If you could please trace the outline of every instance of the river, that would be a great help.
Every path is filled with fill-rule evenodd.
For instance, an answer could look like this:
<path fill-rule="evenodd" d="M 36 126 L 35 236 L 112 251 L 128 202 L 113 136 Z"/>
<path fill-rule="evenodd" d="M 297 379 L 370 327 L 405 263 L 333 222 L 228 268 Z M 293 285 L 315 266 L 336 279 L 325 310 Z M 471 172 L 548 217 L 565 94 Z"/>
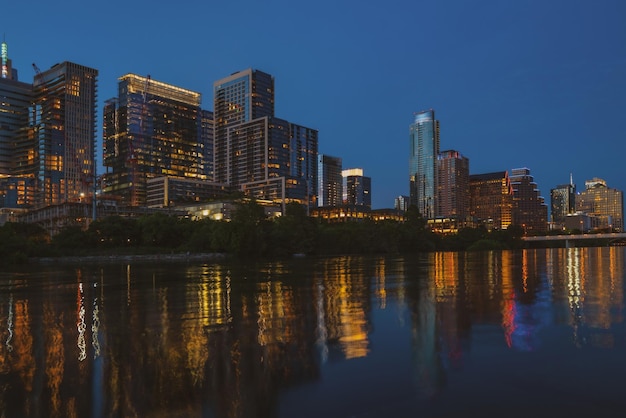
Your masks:
<path fill-rule="evenodd" d="M 441 252 L 411 256 L 351 256 L 262 261 L 117 262 L 78 264 L 33 264 L 0 272 L 0 408 L 2 417 L 297 417 L 615 416 L 626 409 L 626 332 L 624 306 L 626 247 L 604 247 L 476 252 Z"/>

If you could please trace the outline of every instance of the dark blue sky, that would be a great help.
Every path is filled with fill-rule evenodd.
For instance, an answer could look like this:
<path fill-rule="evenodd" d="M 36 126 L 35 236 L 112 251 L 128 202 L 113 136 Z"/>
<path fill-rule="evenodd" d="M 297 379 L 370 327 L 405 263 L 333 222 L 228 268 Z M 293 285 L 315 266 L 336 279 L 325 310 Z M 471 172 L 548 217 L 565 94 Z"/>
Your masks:
<path fill-rule="evenodd" d="M 203 107 L 212 110 L 212 82 L 249 66 L 275 76 L 276 116 L 319 130 L 319 152 L 341 157 L 345 168 L 361 167 L 372 180 L 374 208 L 392 207 L 394 197 L 408 193 L 409 126 L 415 112 L 432 108 L 441 124 L 441 150 L 456 149 L 469 158 L 471 175 L 528 166 L 548 204 L 551 187 L 568 182 L 571 172 L 578 190 L 584 189 L 584 181 L 599 176 L 611 187 L 626 191 L 626 0 L 579 1 L 575 0 L 457 0 L 317 1 L 270 0 L 210 1 L 180 0 L 175 2 L 147 1 L 22 0 L 3 3 L 0 30 L 8 44 L 10 57 L 22 81 L 33 82 L 33 61 L 42 71 L 65 60 L 99 69 L 99 103 L 117 95 L 117 78 L 130 72 L 203 93 Z"/>

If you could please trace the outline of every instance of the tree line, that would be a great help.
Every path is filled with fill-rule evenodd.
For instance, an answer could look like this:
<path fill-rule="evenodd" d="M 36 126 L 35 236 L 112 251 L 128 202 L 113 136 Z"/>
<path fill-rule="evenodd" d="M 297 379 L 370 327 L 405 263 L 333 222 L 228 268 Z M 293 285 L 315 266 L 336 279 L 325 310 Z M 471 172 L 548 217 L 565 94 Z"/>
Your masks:
<path fill-rule="evenodd" d="M 304 207 L 296 203 L 287 204 L 284 216 L 270 219 L 265 215 L 263 207 L 255 202 L 239 203 L 230 222 L 205 219 L 199 220 L 182 219 L 162 213 L 152 214 L 134 218 L 111 216 L 93 221 L 86 230 L 76 226 L 67 227 L 51 237 L 43 228 L 35 224 L 7 223 L 0 228 L 0 263 L 24 263 L 31 257 L 43 257 L 186 252 L 195 253 L 219 252 L 244 257 L 282 257 L 297 254 L 320 255 L 358 254 L 386 254 L 449 250 L 454 251 L 520 248 L 522 244 L 520 228 L 511 227 L 505 231 L 488 231 L 484 228 L 466 228 L 451 236 L 432 233 L 415 207 L 409 208 L 404 222 L 363 220 L 358 222 L 330 223 L 308 216 Z"/>

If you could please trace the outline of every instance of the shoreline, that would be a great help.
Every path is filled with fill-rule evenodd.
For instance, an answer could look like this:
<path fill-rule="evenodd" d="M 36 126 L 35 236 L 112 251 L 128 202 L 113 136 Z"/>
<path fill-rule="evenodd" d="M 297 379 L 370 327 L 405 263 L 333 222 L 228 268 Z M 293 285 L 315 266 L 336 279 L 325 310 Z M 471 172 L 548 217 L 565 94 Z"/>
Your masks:
<path fill-rule="evenodd" d="M 82 263 L 105 262 L 150 262 L 154 261 L 165 262 L 169 261 L 173 262 L 188 261 L 203 261 L 222 260 L 228 257 L 223 253 L 179 253 L 175 254 L 147 254 L 125 255 L 105 255 L 83 256 L 40 257 L 29 258 L 29 262 L 42 264 L 65 263 Z"/>

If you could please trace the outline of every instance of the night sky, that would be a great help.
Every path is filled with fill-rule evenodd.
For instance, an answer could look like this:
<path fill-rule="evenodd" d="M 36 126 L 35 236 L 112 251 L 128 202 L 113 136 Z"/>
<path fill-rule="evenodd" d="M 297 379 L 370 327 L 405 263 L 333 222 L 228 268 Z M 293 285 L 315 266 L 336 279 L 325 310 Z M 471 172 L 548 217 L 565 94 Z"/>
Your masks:
<path fill-rule="evenodd" d="M 99 126 L 104 100 L 117 96 L 117 78 L 131 72 L 202 93 L 204 109 L 213 110 L 212 83 L 236 71 L 252 67 L 275 76 L 276 117 L 319 130 L 319 152 L 343 158 L 343 168 L 364 168 L 364 174 L 372 178 L 373 208 L 392 207 L 395 196 L 408 194 L 409 127 L 415 112 L 432 108 L 441 125 L 441 150 L 456 149 L 470 159 L 470 174 L 477 174 L 528 167 L 548 205 L 552 187 L 569 182 L 570 172 L 579 191 L 584 189 L 584 181 L 599 176 L 610 186 L 626 192 L 626 0 L 579 1 L 575 0 L 478 0 L 296 1 L 132 1 L 16 1 L 2 2 L 0 30 L 21 81 L 33 82 L 33 62 L 43 71 L 60 62 L 70 61 L 99 70 Z"/>

